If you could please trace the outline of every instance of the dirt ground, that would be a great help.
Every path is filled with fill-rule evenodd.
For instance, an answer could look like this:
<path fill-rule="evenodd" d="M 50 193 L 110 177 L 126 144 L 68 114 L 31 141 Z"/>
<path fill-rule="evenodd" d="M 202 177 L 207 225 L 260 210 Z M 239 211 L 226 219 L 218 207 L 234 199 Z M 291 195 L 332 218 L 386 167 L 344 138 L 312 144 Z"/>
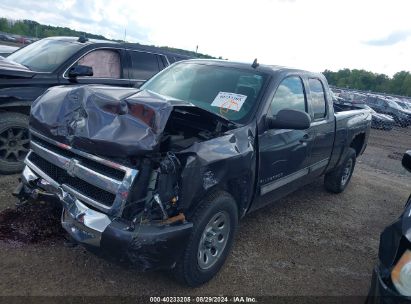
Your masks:
<path fill-rule="evenodd" d="M 411 129 L 394 129 L 390 132 L 373 130 L 365 154 L 359 159 L 351 182 L 344 193 L 337 195 L 330 194 L 323 189 L 322 180 L 318 180 L 282 200 L 251 214 L 241 222 L 232 252 L 225 265 L 215 279 L 200 288 L 192 289 L 179 285 L 165 272 L 142 273 L 123 265 L 114 264 L 97 257 L 80 247 L 69 247 L 64 245 L 63 233 L 59 229 L 58 215 L 53 215 L 49 205 L 43 204 L 26 207 L 19 211 L 9 210 L 0 214 L 0 296 L 11 295 L 156 295 L 182 296 L 187 295 L 243 295 L 247 296 L 270 295 L 366 295 L 370 284 L 371 272 L 377 260 L 379 233 L 400 214 L 411 189 L 411 175 L 401 167 L 400 160 L 404 151 L 411 148 Z M 15 186 L 18 176 L 0 176 L 0 210 L 14 206 L 15 199 L 9 194 Z M 24 242 L 10 240 L 10 235 Z"/>

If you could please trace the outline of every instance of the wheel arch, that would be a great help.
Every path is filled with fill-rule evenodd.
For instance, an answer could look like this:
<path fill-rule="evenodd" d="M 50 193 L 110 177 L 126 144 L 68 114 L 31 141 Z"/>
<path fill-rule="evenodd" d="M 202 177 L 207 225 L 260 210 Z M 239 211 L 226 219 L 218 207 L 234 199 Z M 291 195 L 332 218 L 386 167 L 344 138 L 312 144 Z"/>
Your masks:
<path fill-rule="evenodd" d="M 30 111 L 31 101 L 30 103 L 22 102 L 11 102 L 13 103 L 1 104 L 0 107 L 0 113 L 3 112 L 13 112 L 23 114 L 28 116 L 30 115 Z"/>
<path fill-rule="evenodd" d="M 357 158 L 360 154 L 361 155 L 365 148 L 365 139 L 366 137 L 364 132 L 363 132 L 355 135 L 351 141 L 349 147 L 354 149 L 356 152 L 356 154 Z"/>
<path fill-rule="evenodd" d="M 190 204 L 185 212 L 189 215 L 194 213 L 201 204 L 202 201 L 206 198 L 212 197 L 220 193 L 224 193 L 230 196 L 237 205 L 238 215 L 238 220 L 245 214 L 248 204 L 248 200 L 244 199 L 244 186 L 240 187 L 241 182 L 237 179 L 231 179 L 222 184 L 218 184 L 210 188 L 206 191 L 204 193 L 200 198 Z"/>

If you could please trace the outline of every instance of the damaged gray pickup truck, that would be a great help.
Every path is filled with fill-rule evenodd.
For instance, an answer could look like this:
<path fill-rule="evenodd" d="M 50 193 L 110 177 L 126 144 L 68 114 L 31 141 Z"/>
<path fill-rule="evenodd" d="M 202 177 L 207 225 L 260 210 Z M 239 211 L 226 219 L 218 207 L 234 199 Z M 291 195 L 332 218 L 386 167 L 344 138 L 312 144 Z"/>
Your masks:
<path fill-rule="evenodd" d="M 372 116 L 367 110 L 352 110 L 335 113 L 329 87 L 323 75 L 304 71 L 274 66 L 213 60 L 189 60 L 174 64 L 155 76 L 139 89 L 91 85 L 51 88 L 33 103 L 30 121 L 31 149 L 25 160 L 26 166 L 15 194 L 22 200 L 56 200 L 63 204 L 62 225 L 75 241 L 91 249 L 128 259 L 142 269 L 170 268 L 180 281 L 191 286 L 197 286 L 211 279 L 222 266 L 232 246 L 239 220 L 248 213 L 280 198 L 324 174 L 326 190 L 338 193 L 345 189 L 352 175 L 357 156 L 363 153 L 367 143 Z"/>

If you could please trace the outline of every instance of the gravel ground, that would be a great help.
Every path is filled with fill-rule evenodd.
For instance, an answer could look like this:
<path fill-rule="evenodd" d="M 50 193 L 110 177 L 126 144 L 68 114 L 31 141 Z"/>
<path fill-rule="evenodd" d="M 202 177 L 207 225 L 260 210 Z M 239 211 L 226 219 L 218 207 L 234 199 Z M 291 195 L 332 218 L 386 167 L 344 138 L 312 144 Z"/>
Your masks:
<path fill-rule="evenodd" d="M 359 160 L 350 184 L 344 193 L 337 195 L 327 193 L 323 188 L 322 179 L 318 180 L 287 197 L 248 216 L 241 223 L 232 252 L 225 265 L 215 279 L 201 287 L 192 289 L 179 285 L 165 272 L 142 273 L 123 265 L 114 264 L 97 257 L 78 246 L 73 248 L 64 246 L 63 235 L 59 233 L 49 238 L 40 237 L 28 238 L 23 244 L 0 239 L 0 295 L 157 295 L 245 295 L 249 296 L 266 295 L 367 295 L 372 269 L 376 262 L 380 232 L 401 213 L 404 204 L 411 190 L 411 175 L 401 168 L 400 161 L 403 152 L 411 147 L 411 128 L 388 132 L 373 130 L 365 153 Z M 35 218 L 34 229 L 24 226 L 24 234 L 39 233 L 36 229 L 44 228 L 44 221 L 56 228 L 59 220 L 41 216 L 31 208 L 18 215 L 10 209 L 7 216 L 0 217 L 0 227 L 8 227 L 13 224 L 13 218 L 24 219 Z M 0 209 L 11 208 L 16 200 L 9 194 L 15 186 L 18 176 L 0 176 Z M 46 204 L 39 205 L 35 208 L 49 208 Z"/>

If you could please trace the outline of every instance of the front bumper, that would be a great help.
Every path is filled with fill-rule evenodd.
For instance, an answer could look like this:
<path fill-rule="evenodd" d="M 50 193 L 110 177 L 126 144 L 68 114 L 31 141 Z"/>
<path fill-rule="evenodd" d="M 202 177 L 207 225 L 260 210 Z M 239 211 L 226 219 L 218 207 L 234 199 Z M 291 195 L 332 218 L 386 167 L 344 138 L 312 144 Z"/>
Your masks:
<path fill-rule="evenodd" d="M 21 184 L 17 188 L 15 195 L 23 199 L 29 198 L 60 201 L 63 206 L 61 221 L 63 227 L 77 242 L 94 251 L 106 253 L 121 259 L 127 258 L 142 270 L 165 268 L 173 267 L 177 258 L 181 255 L 193 226 L 193 224 L 188 221 L 171 224 L 152 223 L 142 224 L 135 224 L 117 217 L 112 217 L 91 208 L 61 188 L 57 188 L 40 177 L 26 165 L 23 172 Z"/>

